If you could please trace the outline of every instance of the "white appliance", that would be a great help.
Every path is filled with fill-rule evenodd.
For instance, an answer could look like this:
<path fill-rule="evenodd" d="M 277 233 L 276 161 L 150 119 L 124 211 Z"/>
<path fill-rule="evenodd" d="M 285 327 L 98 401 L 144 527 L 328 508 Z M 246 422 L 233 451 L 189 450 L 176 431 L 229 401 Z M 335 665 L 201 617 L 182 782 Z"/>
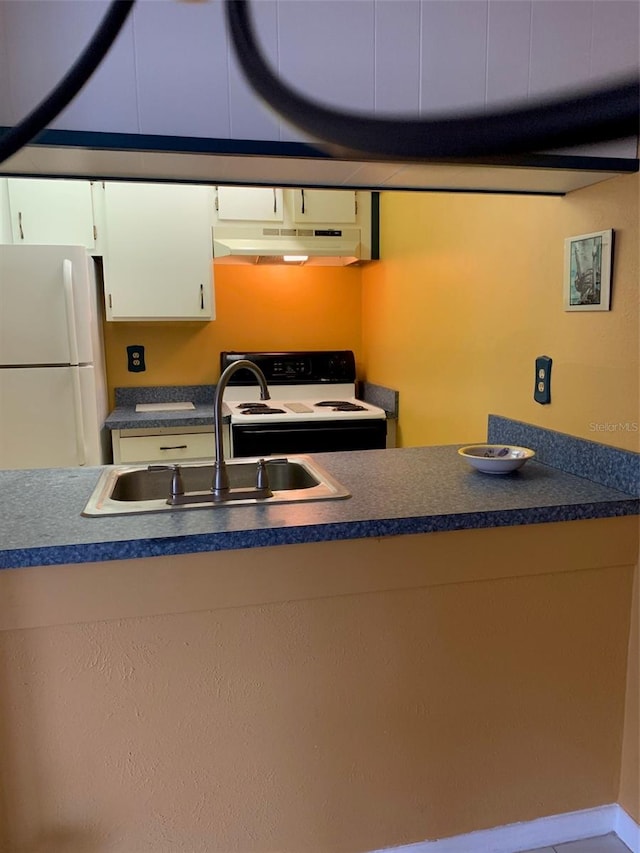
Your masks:
<path fill-rule="evenodd" d="M 260 390 L 255 376 L 248 370 L 239 369 L 231 378 L 225 390 L 224 401 L 231 413 L 232 456 L 264 456 L 293 453 L 379 449 L 385 448 L 387 436 L 386 411 L 356 398 L 356 366 L 353 352 L 346 350 L 318 351 L 221 353 L 221 371 L 237 360 L 246 359 L 260 367 L 267 381 L 271 398 L 265 401 L 260 399 Z"/>
<path fill-rule="evenodd" d="M 286 264 L 286 256 L 298 258 L 297 265 L 312 266 L 348 266 L 357 263 L 363 258 L 360 229 L 355 227 L 306 226 L 286 227 L 270 224 L 265 226 L 223 225 L 213 226 L 214 263 L 265 264 Z"/>
<path fill-rule="evenodd" d="M 233 187 L 217 186 L 212 228 L 214 265 L 231 264 L 272 264 L 315 266 L 349 266 L 370 260 L 377 255 L 372 246 L 373 224 L 378 218 L 378 207 L 370 193 L 339 190 L 312 190 L 301 188 Z"/>
<path fill-rule="evenodd" d="M 97 296 L 98 269 L 84 247 L 1 245 L 0 250 L 0 469 L 72 467 L 82 465 L 99 465 L 107 461 L 108 433 L 103 426 L 108 406 L 102 336 Z"/>

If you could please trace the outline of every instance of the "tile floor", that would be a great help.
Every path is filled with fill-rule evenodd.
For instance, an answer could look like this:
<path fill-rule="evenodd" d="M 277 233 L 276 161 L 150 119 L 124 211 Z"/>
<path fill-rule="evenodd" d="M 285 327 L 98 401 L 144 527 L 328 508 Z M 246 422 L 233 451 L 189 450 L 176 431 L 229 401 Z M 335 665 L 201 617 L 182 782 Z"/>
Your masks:
<path fill-rule="evenodd" d="M 526 852 L 528 853 L 629 853 L 629 848 L 613 833 L 610 834 L 588 839 L 561 844 L 537 849 Z"/>

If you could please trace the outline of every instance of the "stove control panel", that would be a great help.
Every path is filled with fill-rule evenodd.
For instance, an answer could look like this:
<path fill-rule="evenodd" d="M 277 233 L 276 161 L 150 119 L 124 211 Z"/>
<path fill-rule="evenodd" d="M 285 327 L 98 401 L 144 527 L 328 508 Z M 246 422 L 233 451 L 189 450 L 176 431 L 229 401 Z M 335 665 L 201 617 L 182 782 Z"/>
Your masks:
<path fill-rule="evenodd" d="M 296 380 L 303 379 L 312 372 L 311 364 L 309 359 L 294 357 L 296 358 L 283 358 L 273 361 L 271 365 L 272 374 L 274 379 L 282 378 Z"/>
<path fill-rule="evenodd" d="M 356 379 L 355 357 L 351 350 L 336 351 L 257 352 L 222 352 L 220 358 L 221 373 L 229 364 L 239 360 L 246 359 L 256 364 L 262 371 L 269 384 L 286 385 L 345 383 L 354 383 Z M 249 371 L 239 370 L 230 380 L 230 385 L 255 385 L 255 378 Z"/>

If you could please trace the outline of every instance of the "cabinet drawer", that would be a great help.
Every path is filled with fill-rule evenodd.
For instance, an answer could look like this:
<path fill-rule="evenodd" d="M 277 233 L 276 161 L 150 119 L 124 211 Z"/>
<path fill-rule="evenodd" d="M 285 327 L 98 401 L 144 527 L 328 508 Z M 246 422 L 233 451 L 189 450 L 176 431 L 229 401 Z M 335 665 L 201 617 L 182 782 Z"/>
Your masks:
<path fill-rule="evenodd" d="M 214 436 L 213 432 L 199 433 L 173 434 L 124 437 L 119 437 L 119 460 L 114 460 L 120 463 L 151 462 L 174 461 L 205 458 L 212 459 L 215 455 Z M 114 458 L 116 448 L 114 442 Z"/>

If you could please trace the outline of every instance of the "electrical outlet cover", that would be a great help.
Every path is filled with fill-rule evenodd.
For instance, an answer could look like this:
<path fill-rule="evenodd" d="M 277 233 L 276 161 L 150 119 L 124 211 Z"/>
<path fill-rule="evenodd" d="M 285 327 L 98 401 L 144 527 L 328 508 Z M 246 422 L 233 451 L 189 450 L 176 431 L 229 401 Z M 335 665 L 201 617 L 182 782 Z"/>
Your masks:
<path fill-rule="evenodd" d="M 144 372 L 146 369 L 144 355 L 144 346 L 140 345 L 127 346 L 128 370 L 130 372 Z"/>
<path fill-rule="evenodd" d="M 552 359 L 547 356 L 539 356 L 535 362 L 535 369 L 534 400 L 541 404 L 547 404 L 551 403 L 550 386 Z"/>

